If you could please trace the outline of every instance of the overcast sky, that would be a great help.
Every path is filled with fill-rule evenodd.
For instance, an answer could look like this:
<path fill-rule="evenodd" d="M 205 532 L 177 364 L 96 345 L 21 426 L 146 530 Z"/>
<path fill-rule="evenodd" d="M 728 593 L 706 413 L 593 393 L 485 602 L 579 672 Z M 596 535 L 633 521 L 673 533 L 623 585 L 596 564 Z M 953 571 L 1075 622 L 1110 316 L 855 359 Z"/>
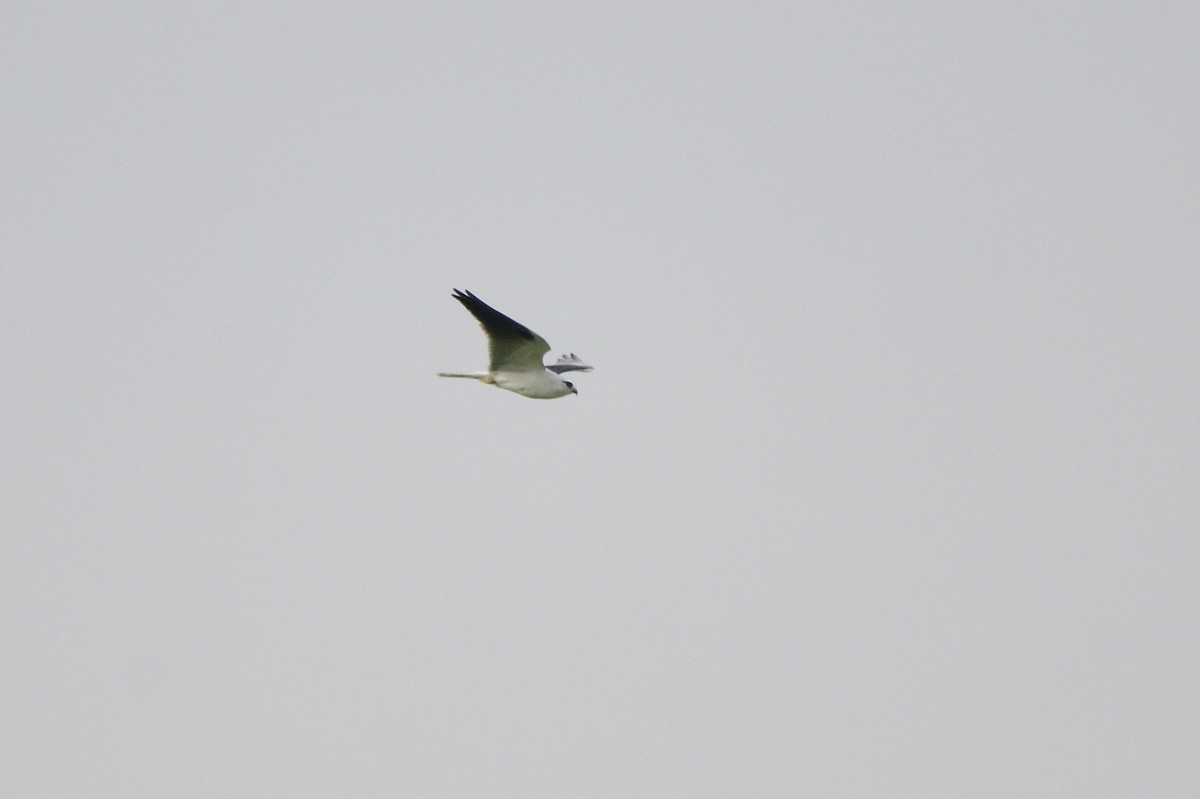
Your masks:
<path fill-rule="evenodd" d="M 744 3 L 8 3 L 1 28 L 0 301 L 0 794 L 11 797 L 1133 797 L 1194 795 L 1200 788 L 1200 424 L 1200 56 L 1200 12 L 1193 3 Z M 575 380 L 580 395 L 541 402 L 434 373 L 485 367 L 485 337 L 449 293 L 456 286 L 479 296 L 597 368 Z"/>

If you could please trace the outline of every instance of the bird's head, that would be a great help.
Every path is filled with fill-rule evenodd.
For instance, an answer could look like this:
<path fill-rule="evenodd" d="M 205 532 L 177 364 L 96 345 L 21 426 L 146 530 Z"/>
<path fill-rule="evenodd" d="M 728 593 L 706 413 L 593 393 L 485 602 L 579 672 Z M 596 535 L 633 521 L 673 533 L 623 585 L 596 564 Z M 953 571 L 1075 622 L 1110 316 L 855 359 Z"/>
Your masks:
<path fill-rule="evenodd" d="M 567 381 L 563 381 L 564 384 L 573 394 L 578 395 L 578 391 L 571 382 Z"/>

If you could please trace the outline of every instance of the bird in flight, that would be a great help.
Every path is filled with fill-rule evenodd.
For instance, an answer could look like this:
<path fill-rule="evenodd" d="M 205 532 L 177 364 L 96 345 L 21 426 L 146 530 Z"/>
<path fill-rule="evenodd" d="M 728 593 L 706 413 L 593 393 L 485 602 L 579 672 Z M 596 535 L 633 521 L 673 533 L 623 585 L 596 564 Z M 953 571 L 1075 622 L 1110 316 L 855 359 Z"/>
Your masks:
<path fill-rule="evenodd" d="M 489 306 L 470 292 L 464 292 L 454 289 L 453 298 L 457 300 L 479 321 L 488 337 L 490 361 L 488 371 L 454 373 L 442 372 L 438 376 L 475 379 L 530 398 L 549 399 L 578 393 L 573 384 L 561 378 L 560 374 L 572 371 L 591 371 L 592 367 L 584 363 L 573 353 L 560 357 L 556 363 L 549 366 L 544 365 L 543 356 L 551 349 L 547 341 L 526 327 Z"/>

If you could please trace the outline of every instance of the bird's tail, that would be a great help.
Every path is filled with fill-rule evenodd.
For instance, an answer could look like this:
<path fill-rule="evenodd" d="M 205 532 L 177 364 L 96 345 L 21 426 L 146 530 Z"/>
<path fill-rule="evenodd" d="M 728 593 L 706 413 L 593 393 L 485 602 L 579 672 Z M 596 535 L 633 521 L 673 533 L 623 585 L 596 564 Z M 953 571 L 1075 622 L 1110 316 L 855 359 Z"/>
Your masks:
<path fill-rule="evenodd" d="M 453 373 L 449 372 L 439 372 L 437 376 L 452 378 L 465 378 L 488 381 L 490 375 L 486 372 Z"/>

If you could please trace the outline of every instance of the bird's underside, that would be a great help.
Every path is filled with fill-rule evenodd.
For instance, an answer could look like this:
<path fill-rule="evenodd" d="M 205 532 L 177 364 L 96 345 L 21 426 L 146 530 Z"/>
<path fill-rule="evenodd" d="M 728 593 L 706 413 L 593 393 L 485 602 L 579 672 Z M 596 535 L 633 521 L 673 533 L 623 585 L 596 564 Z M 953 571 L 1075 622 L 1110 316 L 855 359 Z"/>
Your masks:
<path fill-rule="evenodd" d="M 470 292 L 461 292 L 455 288 L 453 295 L 480 323 L 489 339 L 489 367 L 487 371 L 465 372 L 441 372 L 439 376 L 475 379 L 530 398 L 549 399 L 578 393 L 571 382 L 562 379 L 559 375 L 569 371 L 591 371 L 591 367 L 582 362 L 574 353 L 560 357 L 554 365 L 546 366 L 542 359 L 550 348 L 548 343 L 533 331 L 489 306 Z"/>

